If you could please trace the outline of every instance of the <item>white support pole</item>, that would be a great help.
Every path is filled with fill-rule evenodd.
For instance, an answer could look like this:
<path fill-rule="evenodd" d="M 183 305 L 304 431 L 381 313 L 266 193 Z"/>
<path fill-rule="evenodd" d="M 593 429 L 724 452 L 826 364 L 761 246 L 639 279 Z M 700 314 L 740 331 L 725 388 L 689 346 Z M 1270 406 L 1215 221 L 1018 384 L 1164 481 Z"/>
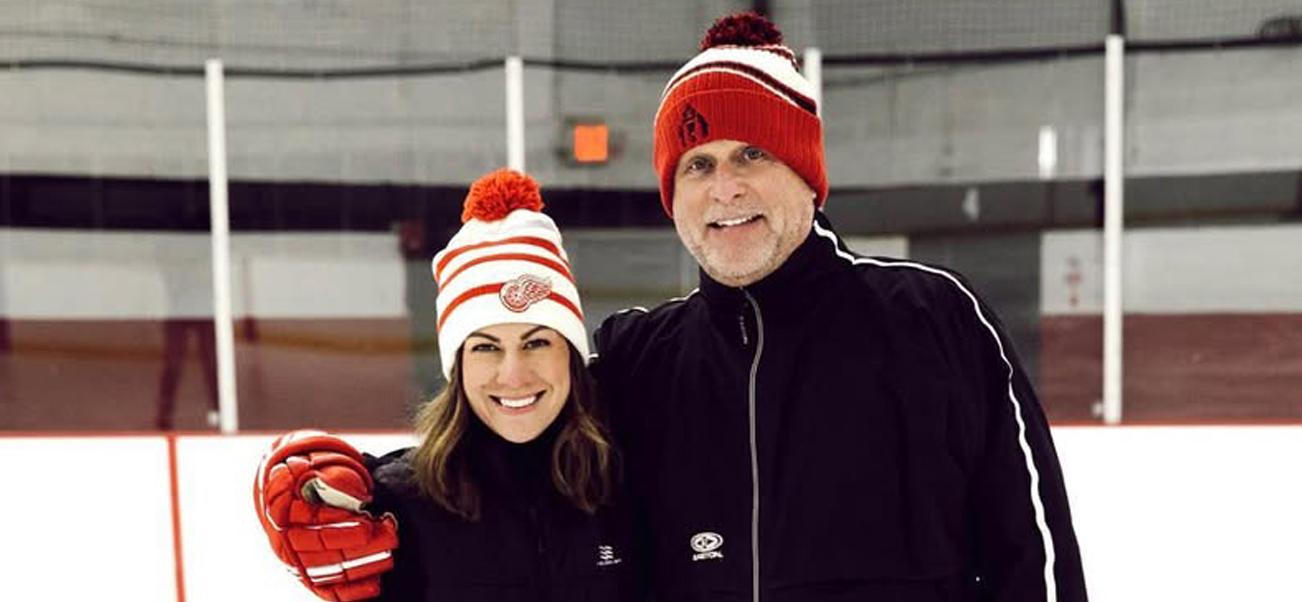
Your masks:
<path fill-rule="evenodd" d="M 209 59 L 205 65 L 207 97 L 207 116 L 209 163 L 211 241 L 214 320 L 218 383 L 218 395 L 221 433 L 230 434 L 238 431 L 238 408 L 236 396 L 232 302 L 231 297 L 229 221 L 225 131 L 224 72 L 221 59 Z"/>
<path fill-rule="evenodd" d="M 1122 419 L 1123 334 L 1123 253 L 1122 242 L 1124 219 L 1124 37 L 1113 34 L 1106 38 L 1105 80 L 1104 255 L 1104 280 L 1103 419 L 1105 424 L 1116 425 Z"/>
<path fill-rule="evenodd" d="M 520 56 L 510 56 L 505 59 L 506 111 L 508 163 L 509 168 L 521 172 L 525 172 L 524 104 L 523 99 L 523 62 Z"/>
<path fill-rule="evenodd" d="M 815 96 L 814 100 L 817 108 L 817 114 L 821 117 L 823 109 L 822 103 L 823 93 L 822 68 L 822 57 L 821 50 L 816 47 L 810 47 L 805 49 L 804 54 L 804 76 L 811 83 Z"/>

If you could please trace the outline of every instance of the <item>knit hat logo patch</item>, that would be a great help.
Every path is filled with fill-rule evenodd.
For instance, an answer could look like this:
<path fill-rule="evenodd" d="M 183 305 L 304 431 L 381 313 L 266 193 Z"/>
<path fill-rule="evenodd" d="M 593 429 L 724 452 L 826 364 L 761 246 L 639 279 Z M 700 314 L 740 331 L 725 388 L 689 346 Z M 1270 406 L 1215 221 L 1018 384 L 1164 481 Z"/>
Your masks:
<path fill-rule="evenodd" d="M 709 136 L 709 124 L 702 115 L 689 104 L 686 104 L 680 118 L 680 124 L 678 130 L 678 136 L 681 143 L 685 146 L 694 146 Z"/>
<path fill-rule="evenodd" d="M 504 284 L 500 290 L 499 297 L 502 303 L 508 310 L 519 313 L 526 311 L 532 305 L 549 297 L 552 291 L 552 286 L 550 280 L 530 274 L 523 274 Z"/>

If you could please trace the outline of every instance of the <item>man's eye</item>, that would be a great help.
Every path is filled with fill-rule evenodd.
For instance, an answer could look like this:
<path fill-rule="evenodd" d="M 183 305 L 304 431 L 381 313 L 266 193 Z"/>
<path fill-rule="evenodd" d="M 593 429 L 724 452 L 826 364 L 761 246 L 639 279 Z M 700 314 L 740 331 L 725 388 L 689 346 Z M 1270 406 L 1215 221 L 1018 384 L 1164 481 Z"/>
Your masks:
<path fill-rule="evenodd" d="M 541 338 L 527 340 L 524 344 L 524 349 L 534 349 L 548 347 L 552 344 L 549 340 Z"/>
<path fill-rule="evenodd" d="M 760 148 L 751 146 L 744 149 L 742 154 L 745 159 L 749 161 L 757 161 L 763 159 L 768 155 Z"/>
<path fill-rule="evenodd" d="M 709 168 L 709 164 L 708 160 L 701 158 L 697 158 L 689 161 L 685 167 L 684 171 L 688 173 L 696 173 L 704 171 Z"/>

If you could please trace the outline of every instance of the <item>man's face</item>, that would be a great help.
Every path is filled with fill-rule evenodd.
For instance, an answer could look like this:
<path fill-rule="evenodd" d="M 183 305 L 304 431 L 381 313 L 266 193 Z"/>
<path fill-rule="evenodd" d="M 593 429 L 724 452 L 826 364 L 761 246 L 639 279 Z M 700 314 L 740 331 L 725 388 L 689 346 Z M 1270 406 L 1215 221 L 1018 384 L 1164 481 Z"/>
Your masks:
<path fill-rule="evenodd" d="M 679 160 L 674 176 L 673 218 L 679 237 L 707 274 L 722 284 L 735 287 L 752 284 L 775 271 L 806 238 L 813 219 L 815 192 L 789 167 L 762 149 L 734 140 L 717 140 L 689 149 Z"/>

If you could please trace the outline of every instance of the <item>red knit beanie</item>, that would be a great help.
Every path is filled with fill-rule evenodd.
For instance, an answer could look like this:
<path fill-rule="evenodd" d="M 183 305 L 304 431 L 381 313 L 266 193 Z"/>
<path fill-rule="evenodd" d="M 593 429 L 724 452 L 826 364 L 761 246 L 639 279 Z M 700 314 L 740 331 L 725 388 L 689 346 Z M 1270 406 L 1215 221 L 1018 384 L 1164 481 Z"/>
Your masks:
<path fill-rule="evenodd" d="M 814 88 L 799 72 L 793 51 L 782 45 L 782 35 L 770 21 L 752 12 L 724 17 L 715 23 L 701 43 L 702 52 L 678 70 L 665 87 L 655 121 L 653 162 L 659 178 L 662 204 L 672 218 L 675 170 L 682 154 L 692 148 L 716 140 L 735 140 L 758 146 L 791 167 L 816 193 L 815 204 L 821 206 L 827 195 L 821 121 L 818 116 Z"/>

